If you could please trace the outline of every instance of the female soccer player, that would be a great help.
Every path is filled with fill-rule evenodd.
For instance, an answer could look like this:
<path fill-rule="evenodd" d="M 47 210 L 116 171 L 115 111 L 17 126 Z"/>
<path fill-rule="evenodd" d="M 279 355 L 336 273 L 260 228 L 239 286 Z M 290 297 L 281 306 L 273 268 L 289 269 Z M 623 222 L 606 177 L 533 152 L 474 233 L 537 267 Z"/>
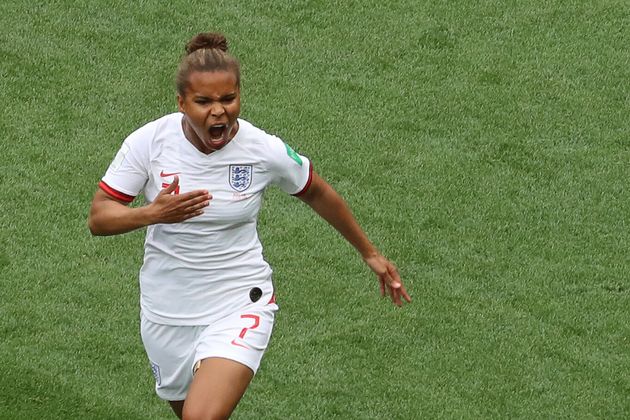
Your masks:
<path fill-rule="evenodd" d="M 240 65 L 229 53 L 225 36 L 214 33 L 203 33 L 194 36 L 186 46 L 187 55 L 181 60 L 176 79 L 178 112 L 162 117 L 140 128 L 127 137 L 101 181 L 93 199 L 89 219 L 89 228 L 94 235 L 114 235 L 147 226 L 144 259 L 140 272 L 141 336 L 155 377 L 157 395 L 168 401 L 179 419 L 226 418 L 232 413 L 258 368 L 270 337 L 277 308 L 269 266 L 263 258 L 256 225 L 264 188 L 273 184 L 304 201 L 337 230 L 354 246 L 378 277 L 381 294 L 388 294 L 396 306 L 411 300 L 393 264 L 380 254 L 358 225 L 344 200 L 314 171 L 310 160 L 298 154 L 280 139 L 261 130 L 240 118 Z M 147 203 L 139 208 L 128 206 L 142 192 Z"/>

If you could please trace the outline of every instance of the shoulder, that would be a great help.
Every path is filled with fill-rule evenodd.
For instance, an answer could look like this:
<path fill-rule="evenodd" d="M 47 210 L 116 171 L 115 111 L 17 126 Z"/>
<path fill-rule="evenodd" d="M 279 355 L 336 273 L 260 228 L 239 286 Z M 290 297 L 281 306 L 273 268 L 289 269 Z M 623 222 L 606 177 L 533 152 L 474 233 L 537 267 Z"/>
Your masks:
<path fill-rule="evenodd" d="M 149 147 L 161 138 L 167 137 L 172 133 L 177 132 L 177 130 L 181 130 L 181 113 L 172 113 L 146 123 L 134 131 L 125 139 L 124 143 L 131 148 L 140 148 Z"/>
<path fill-rule="evenodd" d="M 169 131 L 179 129 L 181 122 L 181 113 L 172 113 L 146 123 L 131 133 L 128 137 L 154 137 L 158 133 L 165 131 Z"/>
<path fill-rule="evenodd" d="M 269 133 L 262 129 L 255 126 L 251 123 L 243 119 L 239 119 L 239 134 L 242 140 L 242 143 L 253 149 L 263 157 L 267 157 L 275 155 L 280 151 L 284 150 L 284 141 L 279 137 Z"/>
<path fill-rule="evenodd" d="M 244 137 L 246 137 L 251 140 L 267 141 L 274 138 L 278 137 L 270 134 L 246 120 L 240 118 L 238 119 L 239 127 L 239 133 Z"/>

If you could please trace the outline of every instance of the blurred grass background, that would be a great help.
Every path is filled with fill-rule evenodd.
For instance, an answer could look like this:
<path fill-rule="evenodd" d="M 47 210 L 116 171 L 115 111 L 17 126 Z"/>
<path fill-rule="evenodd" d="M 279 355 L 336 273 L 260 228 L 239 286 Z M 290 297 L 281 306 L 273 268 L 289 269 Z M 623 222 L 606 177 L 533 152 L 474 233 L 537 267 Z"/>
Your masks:
<path fill-rule="evenodd" d="M 243 117 L 281 138 L 314 161 L 316 169 L 345 196 L 368 235 L 397 265 L 415 301 L 401 310 L 378 298 L 376 282 L 353 250 L 300 202 L 273 189 L 268 192 L 259 227 L 266 256 L 274 268 L 280 309 L 272 342 L 258 374 L 233 418 L 628 418 L 630 414 L 630 286 L 626 256 L 630 240 L 628 228 L 630 6 L 624 1 L 317 1 L 113 2 L 53 0 L 41 3 L 11 0 L 0 4 L 0 84 L 2 156 L 0 162 L 0 342 L 0 419 L 173 418 L 169 408 L 154 395 L 151 373 L 139 337 L 137 274 L 142 258 L 143 231 L 110 238 L 91 238 L 85 224 L 92 193 L 125 136 L 144 123 L 176 109 L 173 77 L 186 41 L 198 31 L 223 30 L 243 68 Z"/>

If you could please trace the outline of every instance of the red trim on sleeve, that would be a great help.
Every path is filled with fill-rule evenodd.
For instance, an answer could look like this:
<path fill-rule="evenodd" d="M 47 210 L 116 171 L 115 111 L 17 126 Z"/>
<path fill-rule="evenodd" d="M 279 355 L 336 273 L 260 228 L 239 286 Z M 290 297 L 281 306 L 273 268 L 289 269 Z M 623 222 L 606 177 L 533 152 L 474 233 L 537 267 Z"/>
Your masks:
<path fill-rule="evenodd" d="M 103 181 L 100 181 L 98 185 L 104 192 L 116 199 L 127 203 L 131 203 L 134 199 L 136 197 L 128 195 L 118 191 L 112 188 Z"/>
<path fill-rule="evenodd" d="M 296 197 L 297 197 L 303 194 L 307 191 L 311 184 L 312 180 L 313 167 L 312 162 L 309 161 L 309 176 L 306 184 L 302 189 L 302 190 L 294 194 L 291 194 Z"/>

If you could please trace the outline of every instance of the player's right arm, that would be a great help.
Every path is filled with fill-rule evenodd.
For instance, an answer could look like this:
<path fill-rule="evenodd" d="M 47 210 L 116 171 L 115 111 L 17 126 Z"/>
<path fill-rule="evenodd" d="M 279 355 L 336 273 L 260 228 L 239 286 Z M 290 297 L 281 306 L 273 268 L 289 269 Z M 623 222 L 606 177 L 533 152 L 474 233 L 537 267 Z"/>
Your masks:
<path fill-rule="evenodd" d="M 139 207 L 128 207 L 128 203 L 118 200 L 101 189 L 97 189 L 92 202 L 88 222 L 89 229 L 93 235 L 112 235 L 124 233 L 153 224 L 164 223 L 178 223 L 199 215 L 203 214 L 203 208 L 209 205 L 209 201 L 212 197 L 207 190 L 196 190 L 181 194 L 170 194 L 176 190 L 179 183 L 177 175 L 174 181 L 166 188 L 162 189 L 151 204 Z"/>

